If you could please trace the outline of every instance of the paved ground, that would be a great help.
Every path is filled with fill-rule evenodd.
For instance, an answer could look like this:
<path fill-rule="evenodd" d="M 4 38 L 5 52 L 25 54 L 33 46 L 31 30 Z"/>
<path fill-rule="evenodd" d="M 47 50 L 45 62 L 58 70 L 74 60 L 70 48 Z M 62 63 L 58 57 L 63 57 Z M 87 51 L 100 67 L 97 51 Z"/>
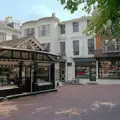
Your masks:
<path fill-rule="evenodd" d="M 47 93 L 34 96 L 27 97 L 6 101 L 0 103 L 0 120 L 120 120 L 120 85 L 65 85 L 57 90 L 59 91 L 57 92 Z"/>

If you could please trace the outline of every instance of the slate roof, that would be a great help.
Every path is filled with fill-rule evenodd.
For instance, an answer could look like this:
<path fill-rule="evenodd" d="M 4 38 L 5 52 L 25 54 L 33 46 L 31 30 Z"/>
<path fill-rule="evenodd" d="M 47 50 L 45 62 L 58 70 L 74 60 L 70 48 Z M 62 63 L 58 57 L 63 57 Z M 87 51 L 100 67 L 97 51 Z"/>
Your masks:
<path fill-rule="evenodd" d="M 1 42 L 0 41 L 0 45 L 11 47 L 15 48 L 16 46 L 17 48 L 17 44 L 18 45 L 26 40 L 30 39 L 28 38 L 33 38 L 31 37 L 20 37 L 22 38 L 18 38 L 14 40 L 9 40 Z"/>

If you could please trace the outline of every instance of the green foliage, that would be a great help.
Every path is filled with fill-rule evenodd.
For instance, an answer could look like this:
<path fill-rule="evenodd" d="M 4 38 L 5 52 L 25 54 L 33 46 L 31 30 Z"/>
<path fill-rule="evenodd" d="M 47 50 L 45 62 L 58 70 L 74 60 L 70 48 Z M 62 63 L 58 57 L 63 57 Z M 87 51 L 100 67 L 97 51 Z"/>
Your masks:
<path fill-rule="evenodd" d="M 89 2 L 85 2 L 86 0 L 58 0 L 62 2 L 60 3 L 65 6 L 64 9 L 66 9 L 70 10 L 71 13 L 73 13 L 78 10 L 79 5 L 83 3 L 86 3 L 85 7 L 82 10 L 88 13 L 91 13 L 92 11 L 92 7 L 96 7 L 97 9 L 95 11 L 95 15 L 90 18 L 91 22 L 88 26 L 84 32 L 85 33 L 90 34 L 94 33 L 99 34 L 104 34 L 116 36 L 119 36 L 120 32 L 120 0 L 87 0 Z"/>

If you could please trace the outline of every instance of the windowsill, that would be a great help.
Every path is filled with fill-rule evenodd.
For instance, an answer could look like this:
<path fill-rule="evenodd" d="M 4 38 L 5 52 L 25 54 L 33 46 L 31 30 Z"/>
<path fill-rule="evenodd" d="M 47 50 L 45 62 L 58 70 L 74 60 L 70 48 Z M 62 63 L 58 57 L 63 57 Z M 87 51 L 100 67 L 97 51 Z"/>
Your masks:
<path fill-rule="evenodd" d="M 38 86 L 48 85 L 52 85 L 53 84 L 49 82 L 45 82 L 43 83 L 38 83 Z"/>
<path fill-rule="evenodd" d="M 72 33 L 79 33 L 79 31 L 75 32 Z"/>
<path fill-rule="evenodd" d="M 8 85 L 6 86 L 0 86 L 0 90 L 5 90 L 19 88 L 15 85 L 10 85 L 12 86 Z"/>

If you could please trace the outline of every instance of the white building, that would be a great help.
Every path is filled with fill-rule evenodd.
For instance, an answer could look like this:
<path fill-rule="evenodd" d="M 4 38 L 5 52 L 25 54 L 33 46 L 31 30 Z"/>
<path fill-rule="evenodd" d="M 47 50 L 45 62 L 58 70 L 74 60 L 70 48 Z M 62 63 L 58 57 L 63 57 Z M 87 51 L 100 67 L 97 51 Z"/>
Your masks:
<path fill-rule="evenodd" d="M 21 36 L 21 33 L 19 29 L 14 29 L 16 28 L 11 27 L 5 23 L 4 22 L 0 22 L 0 42 L 13 39 L 13 40 Z"/>
<path fill-rule="evenodd" d="M 84 17 L 76 19 L 60 22 L 60 20 L 56 17 L 54 13 L 53 13 L 51 17 L 40 18 L 39 20 L 30 21 L 24 22 L 21 28 L 22 36 L 34 36 L 40 43 L 46 47 L 47 51 L 51 52 L 55 54 L 59 54 L 63 57 L 61 57 L 60 71 L 60 79 L 63 81 L 70 81 L 77 76 L 78 77 L 82 77 L 88 78 L 88 74 L 87 77 L 86 77 L 83 75 L 80 76 L 79 72 L 83 72 L 87 74 L 87 71 L 94 61 L 93 57 L 94 47 L 94 41 L 92 37 L 87 37 L 87 36 L 83 34 L 83 31 L 86 27 L 88 23 L 88 21 L 87 17 Z"/>

